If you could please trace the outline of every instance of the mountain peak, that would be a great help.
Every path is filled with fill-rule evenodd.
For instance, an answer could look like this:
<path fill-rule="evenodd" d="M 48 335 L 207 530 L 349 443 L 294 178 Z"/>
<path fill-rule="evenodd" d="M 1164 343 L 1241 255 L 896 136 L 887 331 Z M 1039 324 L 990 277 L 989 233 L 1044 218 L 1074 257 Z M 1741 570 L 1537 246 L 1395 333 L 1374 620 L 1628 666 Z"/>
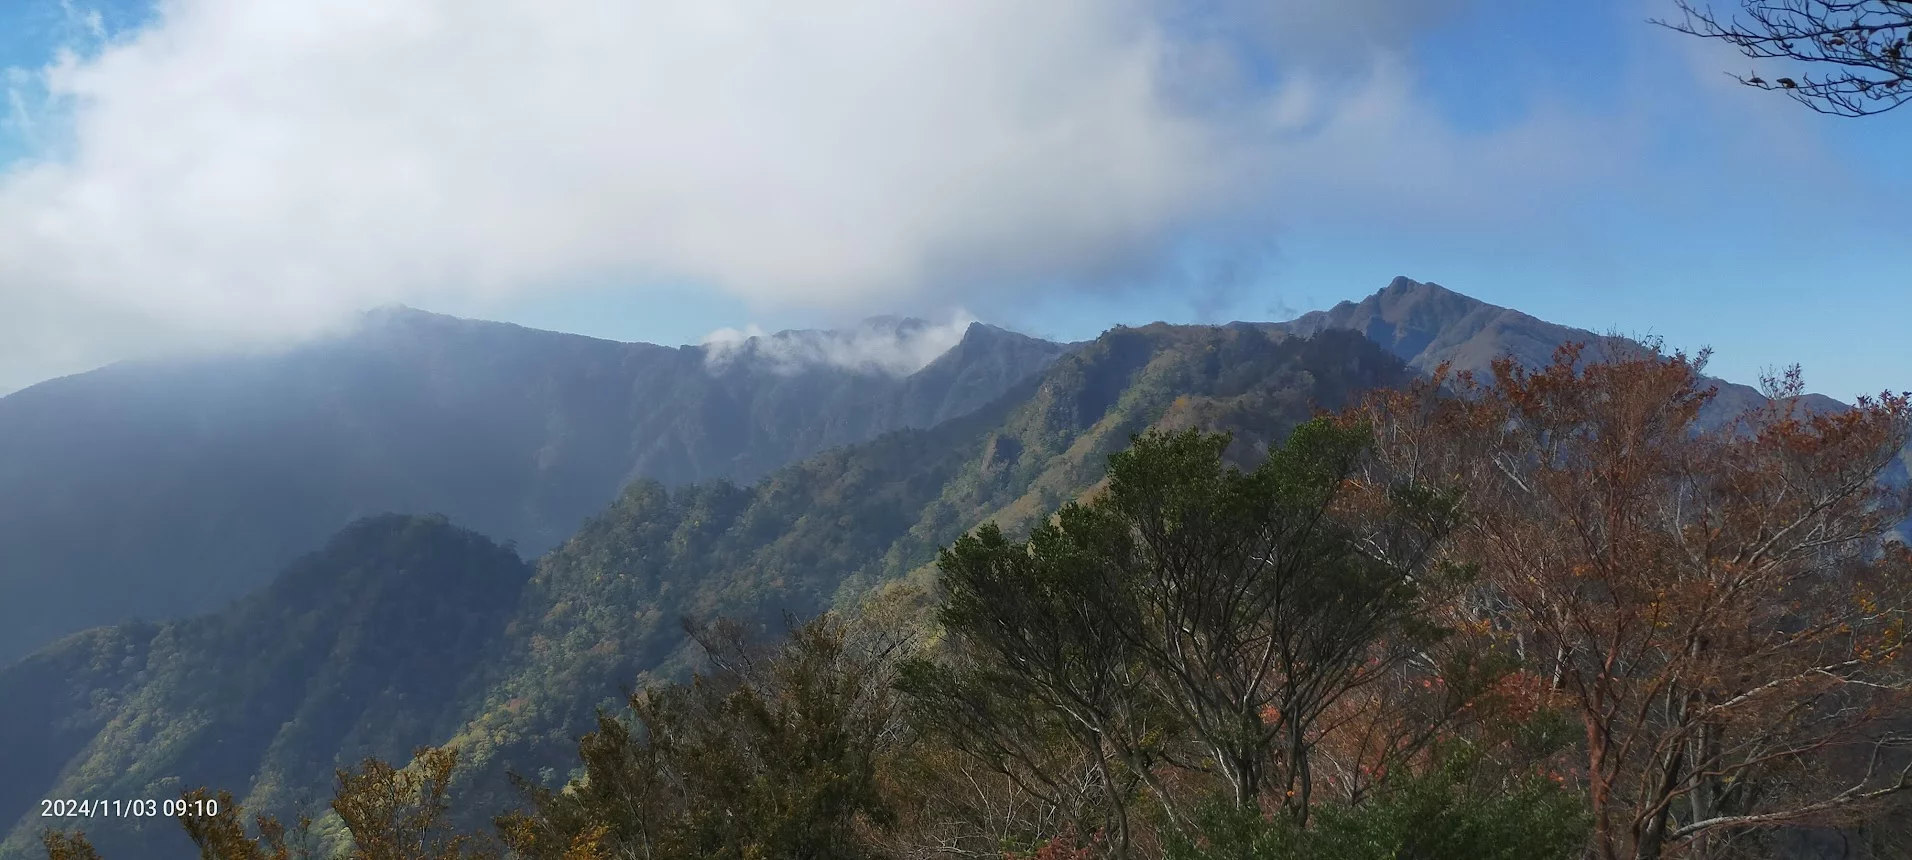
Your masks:
<path fill-rule="evenodd" d="M 965 342 L 998 340 L 1007 337 L 1035 340 L 1043 340 L 979 321 L 971 321 L 964 330 L 961 340 Z"/>
<path fill-rule="evenodd" d="M 389 303 L 372 308 L 361 313 L 360 318 L 367 323 L 384 323 L 411 320 L 440 319 L 453 319 L 453 317 L 424 310 L 398 303 Z"/>
<path fill-rule="evenodd" d="M 1548 365 L 1559 345 L 1571 342 L 1585 343 L 1597 351 L 1624 339 L 1548 322 L 1519 311 L 1481 301 L 1433 283 L 1397 276 L 1383 289 L 1357 302 L 1345 301 L 1328 310 L 1308 313 L 1292 321 L 1263 327 L 1292 335 L 1309 336 L 1332 328 L 1358 331 L 1424 373 L 1446 363 L 1457 370 L 1485 372 L 1497 358 L 1510 357 L 1529 368 Z M 1749 386 L 1721 383 L 1720 393 L 1710 410 L 1718 417 L 1736 414 L 1756 403 L 1760 395 Z M 1808 394 L 1807 407 L 1816 411 L 1842 408 L 1836 400 Z"/>
<path fill-rule="evenodd" d="M 1431 286 L 1437 286 L 1430 283 L 1419 282 L 1405 276 L 1395 276 L 1381 292 L 1390 293 L 1416 290 Z"/>
<path fill-rule="evenodd" d="M 1504 347 L 1510 347 L 1525 360 L 1544 359 L 1570 330 L 1452 291 L 1435 283 L 1397 276 L 1385 288 L 1357 302 L 1345 301 L 1328 310 L 1311 312 L 1274 328 L 1293 335 L 1310 336 L 1329 329 L 1356 330 L 1423 371 L 1450 359 L 1468 367 L 1490 360 Z M 1509 325 L 1520 330 L 1511 340 L 1502 336 Z M 1537 326 L 1548 331 L 1526 331 Z"/>
<path fill-rule="evenodd" d="M 507 326 L 512 324 L 469 319 L 420 309 L 401 304 L 394 303 L 382 305 L 365 311 L 359 315 L 355 329 L 358 333 L 368 333 L 396 331 L 403 332 L 426 330 L 466 329 L 487 326 Z"/>
<path fill-rule="evenodd" d="M 1372 296 L 1383 301 L 1409 299 L 1455 299 L 1476 305 L 1485 305 L 1485 303 L 1433 282 L 1422 282 L 1403 276 L 1397 276 L 1390 281 L 1388 285 Z"/>
<path fill-rule="evenodd" d="M 1448 318 L 1456 318 L 1484 309 L 1499 311 L 1508 310 L 1455 291 L 1433 282 L 1422 282 L 1398 275 L 1386 287 L 1355 305 L 1378 307 L 1391 316 L 1409 312 L 1410 308 L 1424 307 L 1437 316 Z"/>

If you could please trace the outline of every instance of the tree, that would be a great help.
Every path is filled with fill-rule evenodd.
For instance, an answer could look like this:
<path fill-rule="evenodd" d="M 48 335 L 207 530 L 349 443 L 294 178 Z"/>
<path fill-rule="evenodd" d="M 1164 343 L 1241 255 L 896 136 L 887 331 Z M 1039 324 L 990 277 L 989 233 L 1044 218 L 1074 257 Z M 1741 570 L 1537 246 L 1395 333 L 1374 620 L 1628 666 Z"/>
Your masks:
<path fill-rule="evenodd" d="M 1714 394 L 1700 374 L 1705 356 L 1643 354 L 1592 362 L 1571 344 L 1539 371 L 1500 360 L 1486 382 L 1441 374 L 1409 391 L 1378 394 L 1360 416 L 1378 426 L 1378 456 L 1417 470 L 1439 472 L 1467 488 L 1470 513 L 1459 543 L 1482 564 L 1481 615 L 1494 620 L 1522 661 L 1543 672 L 1583 725 L 1580 778 L 1590 795 L 1595 856 L 1608 859 L 1718 856 L 1728 845 L 1775 826 L 1860 821 L 1912 792 L 1904 718 L 1912 709 L 1904 636 L 1912 588 L 1912 556 L 1885 537 L 1906 512 L 1908 497 L 1878 480 L 1907 439 L 1912 401 L 1890 393 L 1836 413 L 1806 414 L 1797 371 L 1769 383 L 1769 404 L 1721 428 L 1704 428 L 1697 419 Z"/>
<path fill-rule="evenodd" d="M 66 833 L 49 829 L 42 836 L 42 843 L 47 853 L 48 860 L 102 860 L 83 832 Z"/>
<path fill-rule="evenodd" d="M 1286 818 L 1269 819 L 1233 807 L 1209 808 L 1200 840 L 1172 838 L 1165 856 L 1170 860 L 1568 860 L 1578 854 L 1585 844 L 1585 813 L 1579 798 L 1552 782 L 1531 777 L 1517 778 L 1498 790 L 1482 791 L 1476 785 L 1487 762 L 1464 748 L 1444 752 L 1437 766 L 1391 783 L 1372 800 L 1358 806 L 1325 806 L 1312 828 L 1302 829 Z"/>
<path fill-rule="evenodd" d="M 1220 787 L 1231 806 L 1258 810 L 1265 799 L 1305 824 L 1318 778 L 1312 767 L 1329 707 L 1415 656 L 1435 632 L 1421 622 L 1425 598 L 1442 584 L 1433 550 L 1452 525 L 1452 500 L 1417 485 L 1363 487 L 1354 482 L 1368 442 L 1365 429 L 1320 419 L 1301 426 L 1252 473 L 1223 466 L 1227 435 L 1147 433 L 1110 460 L 1108 489 L 1090 503 L 1068 505 L 1021 542 L 987 525 L 943 551 L 939 563 L 943 603 L 938 616 L 956 658 L 941 665 L 912 664 L 903 686 L 967 746 L 1005 772 L 1037 772 L 1040 791 L 1085 783 L 1069 772 L 1043 774 L 1034 742 L 1048 733 L 1074 741 L 1095 771 L 1087 784 L 1103 796 L 1112 851 L 1129 851 L 1131 800 L 1144 785 L 1164 815 L 1183 828 L 1192 823 L 1181 798 L 1206 781 Z"/>
<path fill-rule="evenodd" d="M 892 658 L 904 643 L 881 636 L 869 636 L 828 614 L 796 629 L 787 642 L 768 650 L 753 645 L 738 625 L 722 623 L 694 631 L 716 669 L 685 684 L 656 685 L 630 697 L 631 724 L 601 713 L 597 730 L 579 741 L 585 776 L 558 792 L 519 782 L 533 804 L 531 812 L 506 815 L 498 822 L 507 844 L 518 856 L 540 860 L 592 860 L 611 857 L 805 858 L 850 860 L 872 854 L 865 829 L 883 825 L 895 815 L 877 782 L 878 760 L 895 746 L 899 729 L 890 691 Z"/>
<path fill-rule="evenodd" d="M 366 759 L 356 770 L 340 770 L 332 807 L 353 837 L 343 856 L 352 860 L 486 860 L 499 857 L 487 840 L 452 830 L 448 790 L 458 761 L 455 750 L 425 747 L 416 751 L 409 767 L 397 768 L 376 757 Z M 254 816 L 256 834 L 248 833 L 244 810 L 228 790 L 215 793 L 202 788 L 182 793 L 180 823 L 205 860 L 310 860 L 324 855 L 309 817 L 301 816 L 291 829 L 269 814 Z M 49 830 L 42 838 L 50 860 L 101 860 L 83 833 L 68 834 Z M 599 860 L 591 855 L 578 855 L 565 860 Z"/>
<path fill-rule="evenodd" d="M 458 756 L 452 749 L 424 747 L 416 751 L 409 767 L 398 768 L 376 757 L 366 759 L 356 770 L 339 770 L 332 807 L 351 834 L 351 843 L 342 856 L 355 860 L 480 860 L 497 856 L 482 839 L 452 831 L 447 794 Z M 302 815 L 291 829 L 271 815 L 255 815 L 256 835 L 248 834 L 243 809 L 228 791 L 213 794 L 204 788 L 183 794 L 186 812 L 180 816 L 181 824 L 206 860 L 308 860 L 327 855 L 318 843 L 311 819 Z"/>
<path fill-rule="evenodd" d="M 340 771 L 332 807 L 353 835 L 352 860 L 473 860 L 497 856 L 481 838 L 453 830 L 448 792 L 458 759 L 454 749 L 424 747 L 416 751 L 411 765 L 402 769 L 376 758 L 367 758 L 356 771 Z"/>
<path fill-rule="evenodd" d="M 1172 733 L 1171 716 L 1145 691 L 1136 658 L 1112 620 L 1100 573 L 1055 525 L 1039 527 L 1027 544 L 1013 542 L 991 523 L 958 540 L 941 553 L 942 602 L 937 615 L 946 633 L 941 660 L 916 659 L 903 666 L 899 686 L 909 697 L 913 721 L 1037 801 L 1039 819 L 1059 817 L 1052 828 L 1037 828 L 1018 834 L 1025 841 L 1051 838 L 1065 829 L 1073 833 L 1110 832 L 1117 855 L 1130 851 L 1130 812 L 1136 788 L 1153 767 L 1158 741 Z M 1071 508 L 1063 514 L 1082 534 L 1084 508 Z"/>
<path fill-rule="evenodd" d="M 1755 73 L 1739 77 L 1740 82 L 1757 88 L 1780 91 L 1817 112 L 1853 117 L 1881 113 L 1912 99 L 1912 3 L 1905 0 L 1740 0 L 1741 13 L 1722 17 L 1708 4 L 1697 5 L 1691 0 L 1675 0 L 1683 16 L 1677 23 L 1655 22 L 1687 34 L 1727 42 L 1754 60 L 1783 60 L 1806 65 L 1809 70 L 1794 77 L 1765 78 Z"/>
<path fill-rule="evenodd" d="M 312 822 L 309 817 L 301 816 L 295 827 L 289 829 L 271 815 L 255 815 L 256 837 L 247 833 L 243 808 L 228 791 L 221 791 L 215 796 L 205 788 L 182 793 L 184 811 L 180 816 L 180 823 L 206 860 L 312 860 L 320 854 L 313 841 Z"/>

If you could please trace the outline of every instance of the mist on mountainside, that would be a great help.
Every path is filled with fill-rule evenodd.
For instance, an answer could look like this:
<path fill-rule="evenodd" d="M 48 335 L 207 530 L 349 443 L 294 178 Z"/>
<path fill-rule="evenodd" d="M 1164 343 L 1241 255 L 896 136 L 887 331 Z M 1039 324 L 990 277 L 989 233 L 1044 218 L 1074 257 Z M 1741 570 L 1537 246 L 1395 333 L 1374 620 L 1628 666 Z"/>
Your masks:
<path fill-rule="evenodd" d="M 0 3 L 0 860 L 1910 860 L 1912 818 L 1912 258 L 1902 230 L 1912 189 L 1912 4 L 1901 0 L 1210 0 L 535 2 L 528 0 L 9 0 Z"/>

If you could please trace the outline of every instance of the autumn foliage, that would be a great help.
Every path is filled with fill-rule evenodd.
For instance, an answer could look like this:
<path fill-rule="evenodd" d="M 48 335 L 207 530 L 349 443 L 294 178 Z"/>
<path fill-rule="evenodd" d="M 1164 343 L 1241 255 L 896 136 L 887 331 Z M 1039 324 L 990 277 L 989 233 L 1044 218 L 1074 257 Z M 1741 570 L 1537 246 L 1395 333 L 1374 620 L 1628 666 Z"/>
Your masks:
<path fill-rule="evenodd" d="M 1839 411 L 1808 412 L 1797 372 L 1768 380 L 1768 398 L 1747 414 L 1721 418 L 1700 357 L 1607 345 L 1603 356 L 1564 346 L 1544 368 L 1499 361 L 1485 378 L 1443 371 L 1297 428 L 1246 471 L 1231 465 L 1229 436 L 1150 431 L 1112 459 L 1107 483 L 1021 536 L 988 524 L 942 551 L 935 588 L 885 587 L 859 612 L 801 622 L 778 644 L 756 642 L 747 624 L 692 626 L 710 667 L 685 683 L 649 685 L 579 742 L 579 775 L 558 789 L 521 780 L 525 803 L 496 818 L 498 839 L 460 834 L 450 798 L 456 754 L 427 748 L 405 769 L 374 760 L 341 774 L 334 808 L 354 858 L 969 858 L 1239 860 L 1658 860 L 1799 856 L 1814 834 L 1869 837 L 1912 815 L 1912 680 L 1906 653 L 1912 554 L 1890 537 L 1912 507 L 1907 491 L 1882 478 L 1907 445 L 1912 400 L 1888 393 Z M 183 822 L 208 859 L 290 860 L 310 829 L 259 817 L 251 835 L 227 794 L 227 817 Z M 55 860 L 98 860 L 84 836 L 48 833 L 44 846 Z"/>
<path fill-rule="evenodd" d="M 1499 361 L 1487 380 L 1441 375 L 1410 389 L 1376 396 L 1358 415 L 1377 429 L 1376 460 L 1393 469 L 1464 488 L 1471 514 L 1453 549 L 1481 566 L 1481 584 L 1458 609 L 1492 628 L 1512 657 L 1547 684 L 1531 692 L 1567 703 L 1583 730 L 1574 782 L 1585 789 L 1594 819 L 1594 857 L 1714 856 L 1764 837 L 1777 825 L 1850 823 L 1874 815 L 1912 786 L 1907 764 L 1909 701 L 1903 638 L 1912 577 L 1904 547 L 1881 540 L 1906 514 L 1905 496 L 1878 479 L 1907 441 L 1907 398 L 1887 394 L 1838 413 L 1805 414 L 1797 372 L 1769 381 L 1769 402 L 1717 427 L 1700 420 L 1714 392 L 1700 374 L 1703 359 L 1652 352 L 1595 362 L 1570 345 L 1538 371 Z"/>

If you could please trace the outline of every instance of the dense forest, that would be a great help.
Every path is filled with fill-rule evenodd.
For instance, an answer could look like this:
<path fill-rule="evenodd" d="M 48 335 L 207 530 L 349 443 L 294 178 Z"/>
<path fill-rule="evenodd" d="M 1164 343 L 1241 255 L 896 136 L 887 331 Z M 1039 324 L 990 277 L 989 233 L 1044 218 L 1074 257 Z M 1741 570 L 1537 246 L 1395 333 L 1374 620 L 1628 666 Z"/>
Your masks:
<path fill-rule="evenodd" d="M 975 323 L 949 351 L 907 376 L 833 364 L 787 367 L 744 356 L 717 366 L 709 349 L 617 342 L 394 308 L 372 313 L 344 335 L 261 354 L 215 355 L 123 364 L 36 385 L 0 401 L 0 666 L 75 632 L 136 617 L 157 621 L 210 611 L 262 588 L 272 574 L 355 519 L 390 511 L 445 514 L 459 524 L 539 554 L 559 544 L 636 479 L 677 485 L 716 480 L 748 481 L 833 447 L 867 441 L 892 430 L 929 427 L 989 403 L 1051 362 L 1065 347 Z M 881 337 L 861 329 L 848 332 L 787 332 L 768 338 Z"/>
<path fill-rule="evenodd" d="M 856 604 L 872 587 L 894 580 L 927 580 L 940 548 L 986 520 L 1017 532 L 1099 484 L 1109 455 L 1149 427 L 1227 427 L 1250 455 L 1309 417 L 1313 405 L 1346 406 L 1362 391 L 1407 380 L 1402 364 L 1356 334 L 1283 339 L 1250 329 L 1153 326 L 1116 330 L 1066 356 L 990 405 L 931 429 L 896 433 L 804 460 L 749 486 L 715 482 L 672 489 L 643 480 L 525 574 L 520 585 L 468 595 L 460 578 L 469 562 L 447 551 L 466 540 L 452 524 L 403 516 L 372 519 L 280 575 L 280 582 L 334 581 L 320 614 L 300 589 L 274 586 L 209 616 L 155 624 L 135 623 L 81 633 L 0 671 L 0 698 L 25 704 L 0 709 L 0 771 L 16 775 L 5 797 L 9 828 L 0 856 L 23 857 L 38 852 L 39 797 L 173 796 L 185 786 L 217 785 L 254 808 L 288 816 L 322 807 L 337 768 L 370 756 L 401 759 L 418 743 L 449 743 L 462 754 L 459 784 L 479 793 L 473 807 L 511 803 L 510 772 L 556 788 L 576 769 L 575 740 L 634 683 L 683 678 L 698 663 L 677 619 L 728 617 L 770 632 L 788 611 L 803 617 Z M 146 818 L 96 822 L 89 832 L 102 851 L 151 857 L 191 857 L 191 845 L 174 829 Z M 467 599 L 484 635 L 456 641 L 409 606 L 436 589 Z M 297 639 L 245 634 L 315 613 L 326 620 Z M 399 570 L 417 584 L 402 594 L 374 586 Z M 377 709 L 360 712 L 360 684 L 381 692 Z M 405 560 L 400 545 L 417 555 L 450 555 L 430 564 Z M 229 671 L 241 661 L 272 671 Z M 335 816 L 319 815 L 321 828 L 338 828 Z M 456 646 L 455 661 L 429 658 Z"/>
<path fill-rule="evenodd" d="M 1043 444 L 1035 424 L 1085 405 L 1081 398 L 1149 387 L 1137 383 L 1168 356 L 1219 372 L 1202 408 L 1177 400 L 1152 421 L 1106 427 L 1125 442 L 1071 451 L 1105 463 L 1089 491 L 1042 506 L 1032 518 L 993 518 L 979 529 L 917 530 L 934 563 L 918 569 L 837 537 L 848 521 L 782 548 L 783 568 L 754 562 L 757 578 L 717 579 L 807 600 L 750 604 L 707 590 L 701 599 L 658 600 L 662 582 L 615 584 L 645 590 L 671 617 L 608 619 L 583 631 L 678 627 L 695 647 L 683 655 L 690 677 L 652 675 L 619 702 L 596 704 L 564 777 L 510 770 L 503 793 L 492 782 L 500 754 L 466 738 L 419 748 L 410 760 L 374 757 L 336 767 L 330 809 L 318 819 L 254 815 L 232 785 L 181 786 L 180 832 L 207 858 L 1755 858 L 1792 856 L 1903 857 L 1912 848 L 1912 679 L 1904 655 L 1912 553 L 1891 537 L 1912 497 L 1881 478 L 1912 430 L 1912 401 L 1889 394 L 1836 412 L 1804 408 L 1796 374 L 1768 380 L 1770 398 L 1726 423 L 1702 420 L 1717 391 L 1701 376 L 1701 360 L 1649 349 L 1589 358 L 1575 345 L 1533 370 L 1509 358 L 1481 377 L 1438 369 L 1261 437 L 1210 432 L 1194 416 L 1225 415 L 1269 393 L 1226 382 L 1235 363 L 1187 361 L 1230 347 L 1272 357 L 1347 346 L 1320 340 L 1272 342 L 1253 332 L 1219 343 L 1169 330 L 1115 333 L 1045 379 L 1125 367 L 1122 387 L 1077 384 L 1072 405 L 1038 397 L 1006 416 L 979 416 L 983 462 L 1004 456 L 1002 427 L 1023 427 L 1020 446 Z M 637 529 L 654 522 L 657 535 L 625 534 L 632 557 L 599 560 L 595 568 L 634 578 L 661 554 L 723 558 L 724 535 L 750 533 L 773 518 L 778 484 L 674 494 L 640 486 L 625 498 L 643 517 L 607 517 L 596 528 Z M 84 828 L 39 833 L 55 860 L 133 856 L 96 846 Z M 563 549 L 525 581 L 500 568 L 497 587 L 531 593 L 560 587 Z M 944 481 L 938 500 L 1014 509 L 974 482 Z M 929 436 L 900 437 L 897 456 L 928 470 Z M 628 631 L 605 655 L 675 639 Z M 739 607 L 808 606 L 775 625 Z M 576 654 L 527 628 L 531 655 Z M 863 515 L 881 518 L 899 500 L 858 496 Z M 569 661 L 555 660 L 521 676 L 548 683 Z M 802 573 L 836 565 L 837 590 Z M 524 711 L 539 695 L 522 688 L 506 711 Z"/>
<path fill-rule="evenodd" d="M 0 860 L 1912 860 L 1912 391 L 1840 401 L 1808 391 L 1797 366 L 1736 385 L 1656 337 L 1566 327 L 1402 276 L 1363 300 L 1317 303 L 1403 253 L 1560 318 L 1650 325 L 1717 342 L 1736 361 L 1779 340 L 1835 371 L 1829 391 L 1871 390 L 1904 363 L 1904 126 L 1790 125 L 1715 85 L 1854 120 L 1912 103 L 1912 0 L 1653 0 L 1645 5 L 1364 2 L 852 5 L 561 3 L 230 4 L 207 0 L 33 0 L 0 5 L 9 112 L 0 129 L 0 648 Z M 411 300 L 615 335 L 701 339 L 683 347 L 626 342 L 415 311 Z M 876 303 L 949 312 L 949 321 L 837 315 Z M 768 333 L 738 313 L 845 323 Z M 1181 314 L 1216 324 L 1084 327 L 1093 315 L 1136 322 Z M 977 322 L 969 311 L 1049 331 L 1040 338 Z"/>

